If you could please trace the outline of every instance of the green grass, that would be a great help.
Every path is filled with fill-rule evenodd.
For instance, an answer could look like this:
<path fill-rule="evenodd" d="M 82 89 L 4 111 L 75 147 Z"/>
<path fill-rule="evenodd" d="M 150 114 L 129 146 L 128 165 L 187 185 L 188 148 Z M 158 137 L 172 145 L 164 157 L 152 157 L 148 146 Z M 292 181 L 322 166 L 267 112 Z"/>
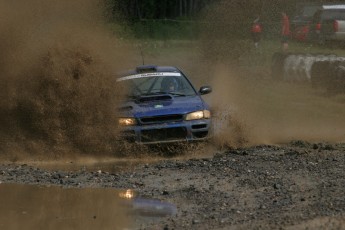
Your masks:
<path fill-rule="evenodd" d="M 142 20 L 144 21 L 133 22 L 135 23 L 120 26 L 113 23 L 109 23 L 109 28 L 115 33 L 121 34 L 121 37 L 128 38 L 140 39 L 144 39 L 163 40 L 161 41 L 170 40 L 196 40 L 199 36 L 199 25 L 197 22 L 180 20 Z"/>

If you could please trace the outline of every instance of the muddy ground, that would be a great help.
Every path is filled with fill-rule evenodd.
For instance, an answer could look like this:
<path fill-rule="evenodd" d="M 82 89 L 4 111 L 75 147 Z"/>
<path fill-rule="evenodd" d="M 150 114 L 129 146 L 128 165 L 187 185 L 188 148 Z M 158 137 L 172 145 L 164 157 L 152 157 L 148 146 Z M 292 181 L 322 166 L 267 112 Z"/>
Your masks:
<path fill-rule="evenodd" d="M 129 222 L 132 229 L 345 229 L 345 179 L 344 175 L 345 163 L 345 144 L 310 143 L 301 141 L 294 141 L 288 144 L 280 145 L 262 145 L 246 148 L 230 149 L 216 152 L 211 156 L 193 156 L 188 159 L 174 158 L 165 158 L 164 160 L 139 163 L 132 167 L 122 168 L 114 165 L 111 169 L 81 167 L 77 170 L 59 170 L 55 168 L 31 166 L 27 164 L 0 164 L 0 181 L 4 184 L 10 183 L 23 184 L 56 185 L 71 188 L 101 188 L 132 189 L 138 197 L 157 199 L 176 205 L 177 213 L 151 221 L 142 222 L 134 218 Z M 109 226 L 104 229 L 116 229 L 116 226 Z"/>
<path fill-rule="evenodd" d="M 91 158 L 84 161 L 78 154 L 58 155 L 52 154 L 50 148 L 26 148 L 27 154 L 22 154 L 22 148 L 18 148 L 26 139 L 18 141 L 13 145 L 8 145 L 5 141 L 2 146 L 13 146 L 0 165 L 0 229 L 41 229 L 49 225 L 49 229 L 237 229 L 345 229 L 345 185 L 344 102 L 343 97 L 329 97 L 305 84 L 280 82 L 273 82 L 266 72 L 247 73 L 238 77 L 236 72 L 229 66 L 220 65 L 210 69 L 199 68 L 202 61 L 186 61 L 186 52 L 175 50 L 182 58 L 177 60 L 175 56 L 167 56 L 164 52 L 169 52 L 162 47 L 161 51 L 148 57 L 148 63 L 179 65 L 190 76 L 197 88 L 205 84 L 211 84 L 215 91 L 204 98 L 213 106 L 222 107 L 237 119 L 237 129 L 232 129 L 227 120 L 219 125 L 224 130 L 216 137 L 217 146 L 202 146 L 198 149 L 172 157 L 150 156 L 143 152 L 135 152 L 135 157 L 108 159 L 102 159 L 102 147 L 92 155 L 84 155 Z M 136 197 L 146 199 L 155 199 L 175 205 L 177 212 L 163 217 L 159 212 L 148 218 L 137 215 L 123 215 L 124 206 L 114 204 L 111 194 L 106 188 L 116 191 L 120 189 L 133 191 Z M 53 186 L 63 187 L 63 191 L 50 190 L 45 186 Z M 25 187 L 30 185 L 40 185 L 40 187 Z M 30 212 L 26 207 L 37 209 Z M 95 132 L 91 137 L 99 138 Z M 243 139 L 249 142 L 242 143 Z M 64 188 L 81 190 L 69 190 Z M 85 206 L 79 206 L 85 202 Z"/>
<path fill-rule="evenodd" d="M 269 55 L 280 49 L 280 42 L 263 41 L 259 51 L 248 51 L 249 46 L 240 46 L 225 37 L 217 42 L 207 36 L 204 42 L 178 41 L 133 41 L 128 44 L 105 28 L 93 0 L 55 1 L 32 0 L 25 4 L 1 2 L 0 10 L 4 16 L 1 22 L 2 40 L 0 109 L 0 229 L 162 229 L 345 229 L 345 99 L 344 95 L 331 96 L 310 87 L 307 82 L 272 82 Z M 118 102 L 113 99 L 110 75 L 143 64 L 175 65 L 183 70 L 197 88 L 203 85 L 211 85 L 215 90 L 204 99 L 226 119 L 218 121 L 219 132 L 215 139 L 216 148 L 207 146 L 172 157 L 151 156 L 142 151 L 133 151 L 127 157 L 114 153 L 116 131 L 113 109 Z M 135 197 L 151 208 L 151 217 L 143 217 L 141 213 L 128 212 Z M 134 197 L 118 201 L 119 190 L 134 192 Z M 168 203 L 171 211 L 163 213 L 165 206 L 153 206 L 149 199 Z M 228 27 L 221 26 L 215 31 L 230 31 Z M 206 35 L 218 36 L 212 28 Z M 232 22 L 221 15 L 218 21 Z M 112 153 L 113 159 L 102 158 Z M 221 5 L 227 16 L 229 11 Z M 227 120 L 228 111 L 232 120 Z"/>

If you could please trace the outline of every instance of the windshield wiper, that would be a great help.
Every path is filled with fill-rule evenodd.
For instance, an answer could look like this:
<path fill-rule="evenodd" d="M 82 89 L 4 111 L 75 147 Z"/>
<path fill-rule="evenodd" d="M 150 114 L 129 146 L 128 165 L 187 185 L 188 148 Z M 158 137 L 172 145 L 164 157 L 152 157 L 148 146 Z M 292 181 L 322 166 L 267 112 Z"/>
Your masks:
<path fill-rule="evenodd" d="M 135 99 L 140 98 L 141 95 L 138 95 L 128 94 L 124 96 L 130 99 Z"/>
<path fill-rule="evenodd" d="M 160 91 L 158 92 L 153 92 L 141 94 L 141 96 L 145 96 L 156 95 L 165 94 L 169 94 L 166 92 Z"/>
<path fill-rule="evenodd" d="M 176 92 L 166 92 L 161 91 L 157 92 L 154 92 L 142 94 L 140 95 L 143 96 L 157 95 L 164 94 L 169 94 L 175 96 L 187 96 L 187 95 L 182 93 Z"/>
<path fill-rule="evenodd" d="M 170 92 L 167 94 L 170 94 L 174 96 L 187 96 L 187 95 L 182 93 L 176 92 Z"/>

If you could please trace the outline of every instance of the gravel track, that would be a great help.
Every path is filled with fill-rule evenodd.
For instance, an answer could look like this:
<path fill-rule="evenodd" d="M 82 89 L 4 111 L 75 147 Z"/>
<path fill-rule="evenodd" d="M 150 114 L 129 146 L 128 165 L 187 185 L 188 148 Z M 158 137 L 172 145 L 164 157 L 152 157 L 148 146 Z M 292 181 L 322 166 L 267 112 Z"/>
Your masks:
<path fill-rule="evenodd" d="M 142 224 L 139 229 L 315 229 L 345 229 L 345 144 L 337 144 L 317 143 L 313 144 L 301 141 L 295 141 L 286 145 L 278 146 L 257 146 L 248 148 L 232 149 L 214 154 L 212 158 L 196 158 L 183 160 L 172 158 L 153 163 L 147 163 L 139 164 L 133 169 L 116 172 L 89 171 L 82 169 L 77 171 L 47 170 L 23 164 L 0 164 L 0 182 L 7 183 L 51 185 L 57 185 L 65 187 L 134 189 L 140 196 L 163 200 L 175 204 L 178 210 L 176 215 L 162 218 L 158 221 Z"/>

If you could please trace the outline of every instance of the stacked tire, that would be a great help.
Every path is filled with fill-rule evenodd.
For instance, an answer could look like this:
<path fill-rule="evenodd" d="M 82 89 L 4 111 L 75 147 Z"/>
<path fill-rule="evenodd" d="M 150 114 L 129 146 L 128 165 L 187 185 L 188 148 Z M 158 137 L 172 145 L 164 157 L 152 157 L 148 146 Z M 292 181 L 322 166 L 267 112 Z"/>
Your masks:
<path fill-rule="evenodd" d="M 273 54 L 272 58 L 271 69 L 272 78 L 276 80 L 281 80 L 291 82 L 309 82 L 313 88 L 322 88 L 331 93 L 345 93 L 345 57 L 340 57 L 333 54 L 308 54 L 286 53 L 277 52 Z"/>
<path fill-rule="evenodd" d="M 276 80 L 282 80 L 284 75 L 284 63 L 285 59 L 290 55 L 286 53 L 277 52 L 275 53 L 274 53 L 272 57 L 271 74 L 272 78 Z"/>
<path fill-rule="evenodd" d="M 345 91 L 345 63 L 339 63 L 339 64 L 335 66 L 333 70 L 332 79 L 328 82 L 327 87 L 327 91 L 330 93 L 338 94 L 339 93 L 344 93 Z"/>

